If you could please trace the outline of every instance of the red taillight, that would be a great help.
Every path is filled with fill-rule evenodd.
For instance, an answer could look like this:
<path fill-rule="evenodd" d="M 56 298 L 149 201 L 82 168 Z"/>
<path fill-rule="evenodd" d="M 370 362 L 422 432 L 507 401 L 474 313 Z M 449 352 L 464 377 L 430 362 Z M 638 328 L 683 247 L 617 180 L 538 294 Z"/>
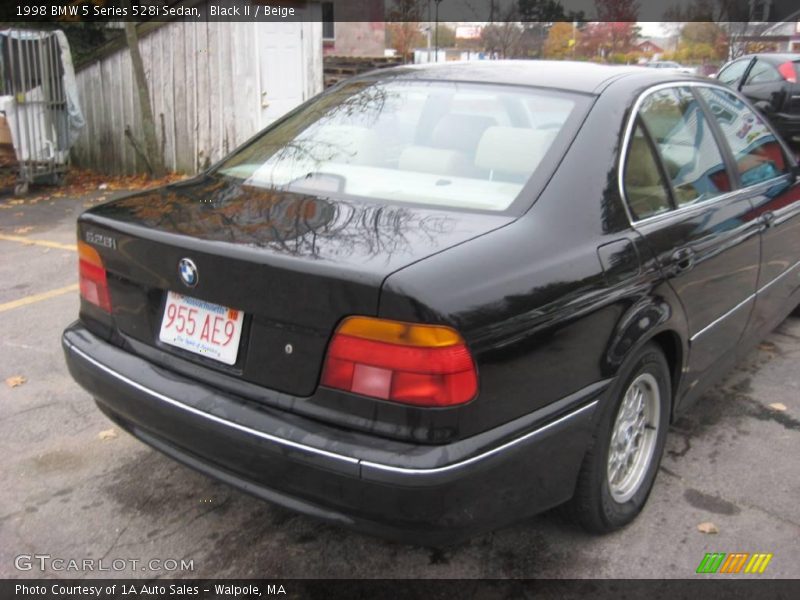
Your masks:
<path fill-rule="evenodd" d="M 418 406 L 441 407 L 467 403 L 477 394 L 477 376 L 474 362 L 466 345 L 458 333 L 447 327 L 411 324 L 365 317 L 350 317 L 339 326 L 329 346 L 322 377 L 322 385 L 363 395 Z"/>
<path fill-rule="evenodd" d="M 781 64 L 778 68 L 778 70 L 782 77 L 788 82 L 793 83 L 797 83 L 798 80 L 796 67 L 794 62 L 788 61 Z"/>
<path fill-rule="evenodd" d="M 86 243 L 78 241 L 79 259 L 79 283 L 81 296 L 87 301 L 107 312 L 111 312 L 111 303 L 107 283 L 106 271 L 98 252 Z"/>

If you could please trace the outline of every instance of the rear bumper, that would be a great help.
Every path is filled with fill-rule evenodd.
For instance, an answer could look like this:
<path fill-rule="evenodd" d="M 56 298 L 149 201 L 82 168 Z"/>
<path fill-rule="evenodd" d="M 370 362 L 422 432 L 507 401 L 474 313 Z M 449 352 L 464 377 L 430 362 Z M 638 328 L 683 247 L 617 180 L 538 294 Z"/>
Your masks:
<path fill-rule="evenodd" d="M 447 543 L 530 516 L 565 501 L 572 495 L 577 475 L 591 432 L 595 408 L 609 381 L 598 383 L 560 402 L 564 410 L 544 420 L 535 413 L 479 435 L 447 445 L 420 445 L 403 443 L 333 427 L 309 419 L 254 404 L 168 371 L 107 343 L 76 322 L 65 331 L 62 340 L 69 369 L 76 381 L 94 396 L 101 410 L 132 435 L 184 464 L 266 500 L 303 513 L 385 537 L 421 544 Z"/>

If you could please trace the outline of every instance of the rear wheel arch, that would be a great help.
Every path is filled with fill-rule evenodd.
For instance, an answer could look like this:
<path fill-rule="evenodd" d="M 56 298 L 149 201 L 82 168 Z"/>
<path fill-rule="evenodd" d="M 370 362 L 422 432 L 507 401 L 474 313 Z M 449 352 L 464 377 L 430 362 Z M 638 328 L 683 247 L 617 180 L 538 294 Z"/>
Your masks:
<path fill-rule="evenodd" d="M 670 417 L 672 421 L 685 363 L 689 358 L 688 335 L 688 324 L 683 305 L 669 284 L 662 282 L 656 284 L 649 292 L 635 300 L 618 319 L 604 356 L 602 369 L 606 377 L 613 378 L 618 376 L 624 364 L 648 343 L 653 342 L 662 352 L 669 366 L 671 388 L 670 409 Z"/>
<path fill-rule="evenodd" d="M 649 339 L 660 348 L 668 364 L 671 378 L 671 386 L 670 411 L 671 421 L 674 421 L 675 415 L 675 401 L 683 370 L 684 358 L 685 354 L 682 341 L 680 336 L 675 330 L 669 329 L 658 332 Z"/>

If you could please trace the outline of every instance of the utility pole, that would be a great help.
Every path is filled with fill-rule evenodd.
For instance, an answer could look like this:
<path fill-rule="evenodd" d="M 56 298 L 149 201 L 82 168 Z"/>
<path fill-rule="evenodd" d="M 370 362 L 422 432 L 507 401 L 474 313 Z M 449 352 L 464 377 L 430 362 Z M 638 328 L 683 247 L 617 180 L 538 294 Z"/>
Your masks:
<path fill-rule="evenodd" d="M 431 0 L 428 0 L 428 16 L 427 39 L 428 63 L 432 62 L 431 50 L 432 22 L 432 17 L 431 10 L 432 12 L 431 4 Z"/>
<path fill-rule="evenodd" d="M 434 0 L 435 4 L 435 29 L 434 33 L 435 37 L 435 61 L 438 62 L 438 56 L 439 47 L 438 40 L 439 18 L 438 16 L 439 12 L 439 5 L 443 0 Z"/>

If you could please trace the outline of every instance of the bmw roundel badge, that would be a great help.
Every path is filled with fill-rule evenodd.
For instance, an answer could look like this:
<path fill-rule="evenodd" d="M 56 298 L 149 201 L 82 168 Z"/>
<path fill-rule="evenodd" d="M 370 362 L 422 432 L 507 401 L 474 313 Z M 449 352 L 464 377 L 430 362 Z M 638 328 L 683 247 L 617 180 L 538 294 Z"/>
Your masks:
<path fill-rule="evenodd" d="M 195 287 L 199 280 L 199 274 L 196 266 L 192 260 L 188 258 L 184 258 L 179 261 L 178 268 L 180 277 L 183 283 L 188 287 Z"/>

